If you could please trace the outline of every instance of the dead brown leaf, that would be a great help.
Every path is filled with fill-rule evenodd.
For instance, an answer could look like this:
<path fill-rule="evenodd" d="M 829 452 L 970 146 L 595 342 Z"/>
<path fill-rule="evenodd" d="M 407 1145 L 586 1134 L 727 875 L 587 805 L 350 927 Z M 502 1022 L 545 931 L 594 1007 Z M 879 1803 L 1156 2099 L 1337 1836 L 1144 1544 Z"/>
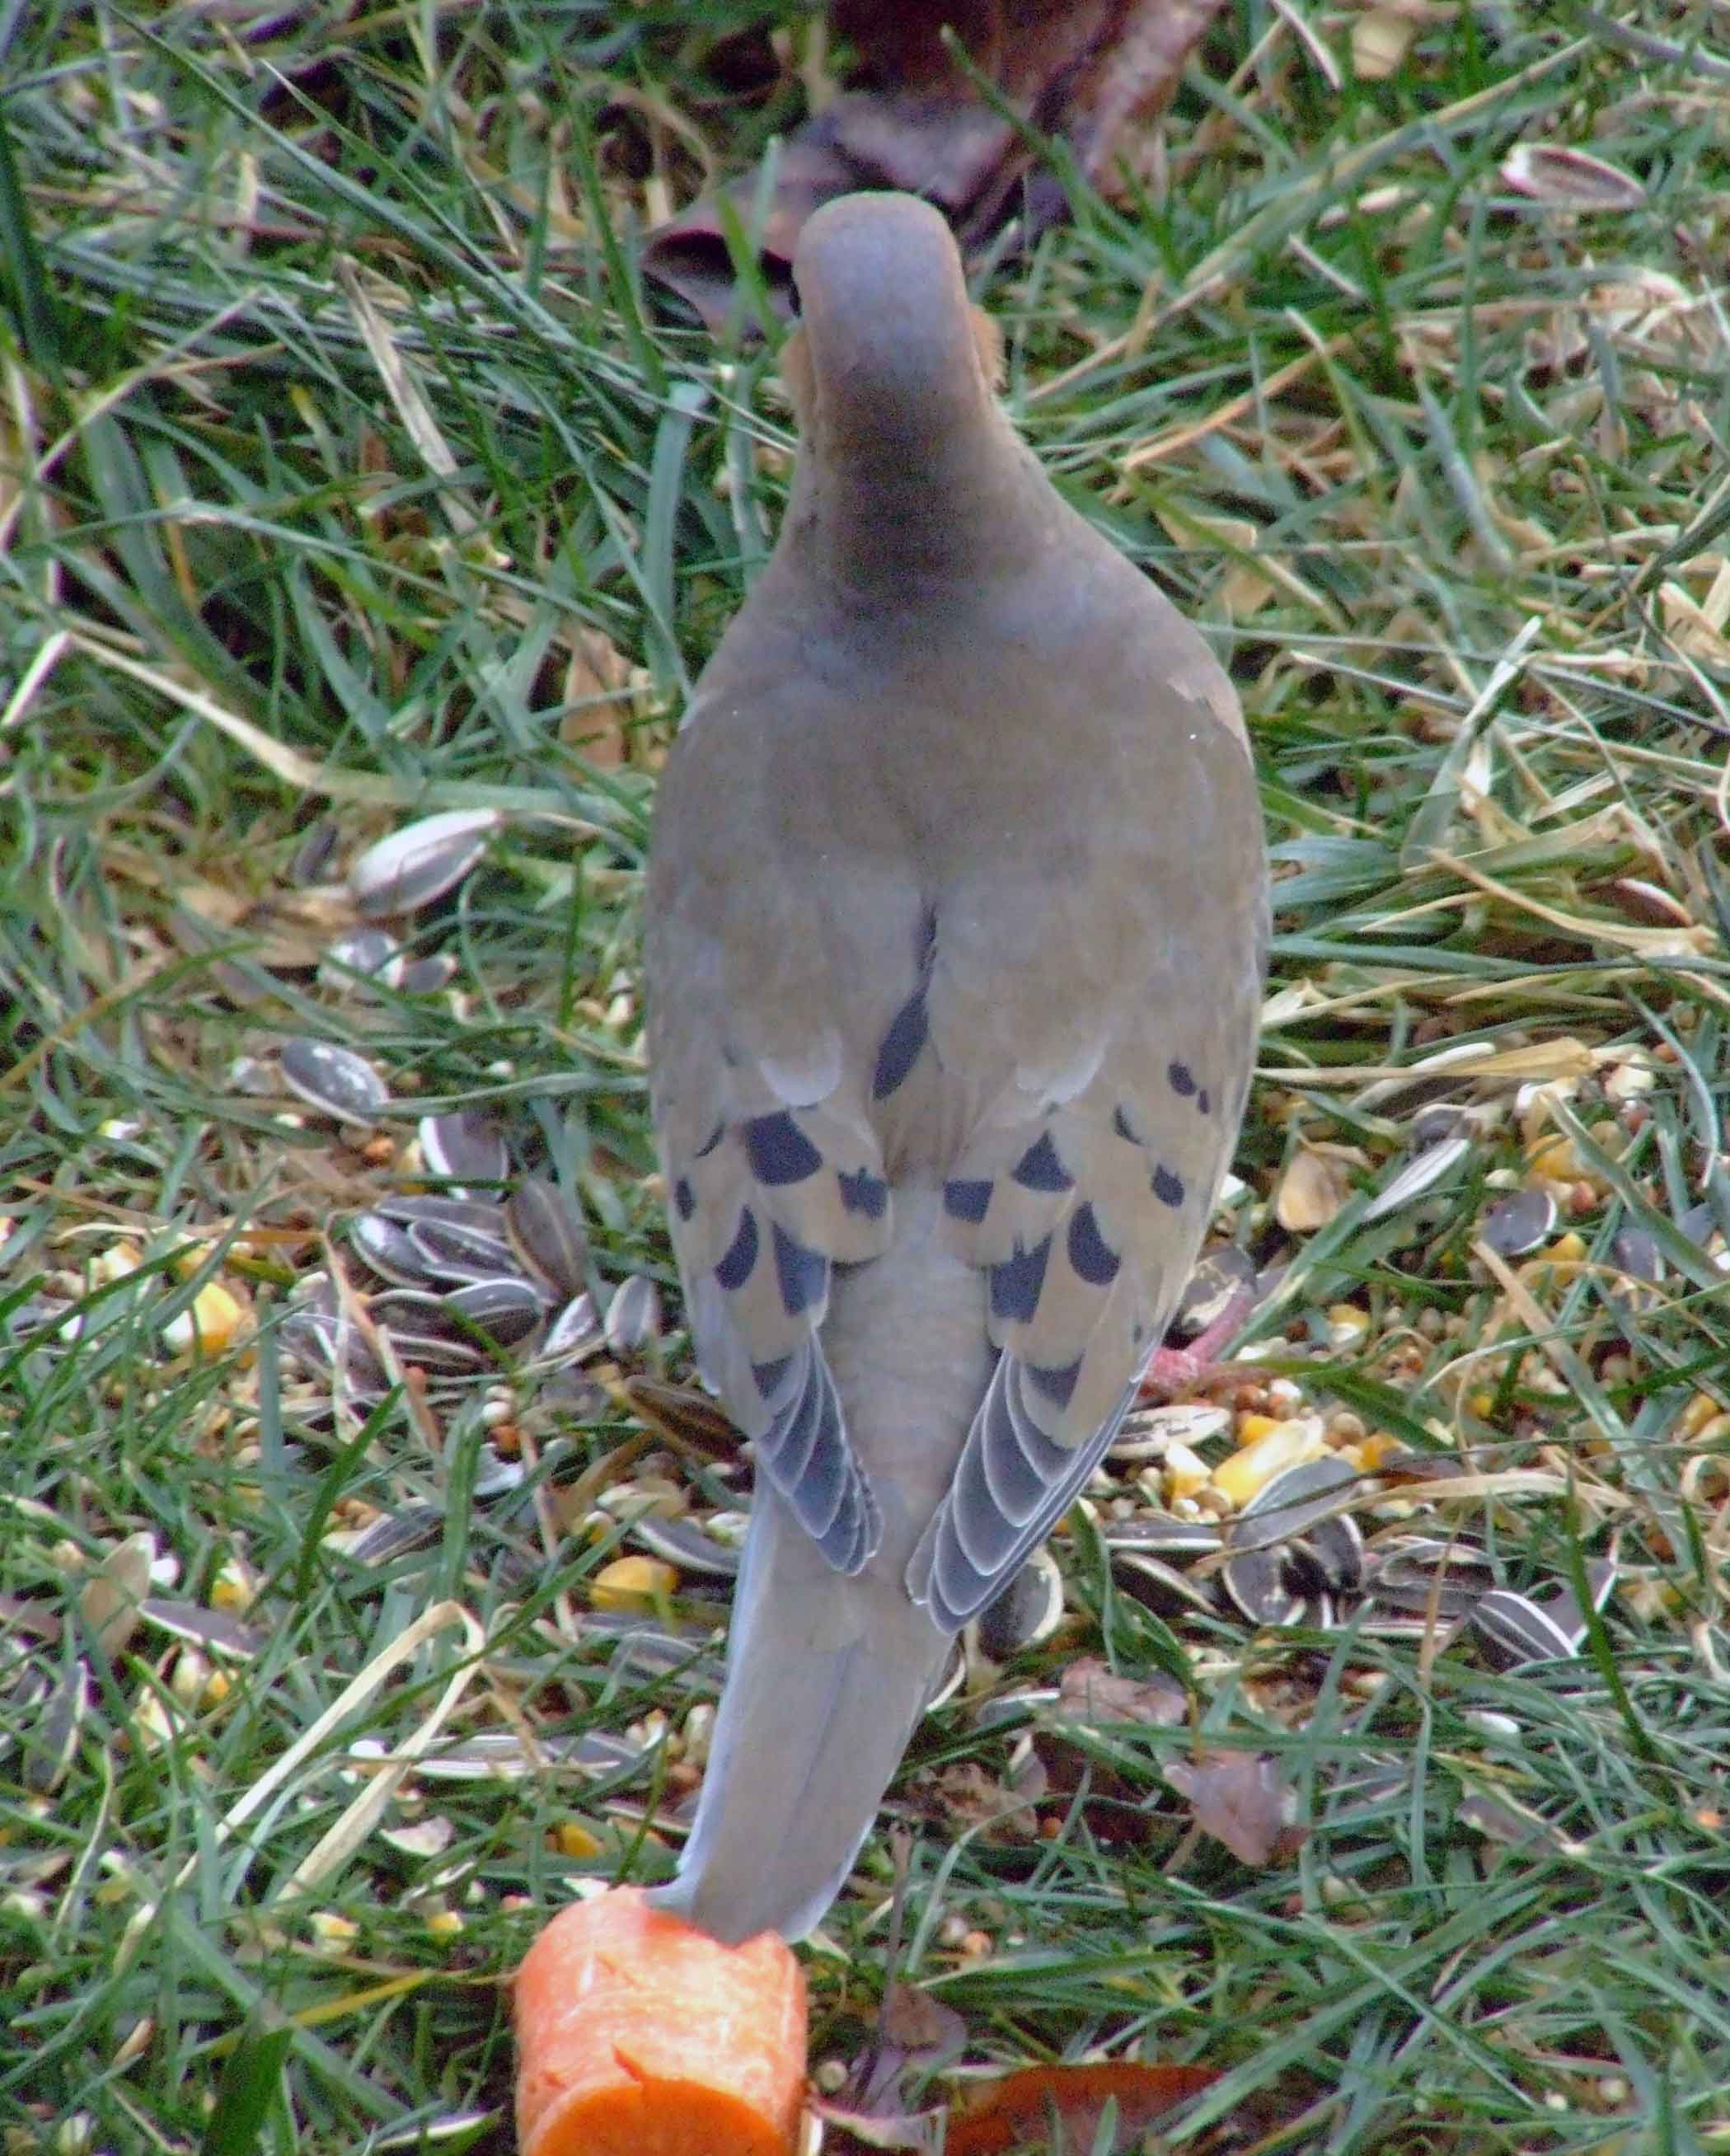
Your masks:
<path fill-rule="evenodd" d="M 559 727 L 561 743 L 578 749 L 590 764 L 601 768 L 615 768 L 629 761 L 633 704 L 628 691 L 632 673 L 630 665 L 608 638 L 598 629 L 580 628 L 571 634 L 562 697 L 567 709 Z"/>
<path fill-rule="evenodd" d="M 1181 1727 L 1188 1716 L 1188 1698 L 1184 1688 L 1176 1679 L 1160 1671 L 1144 1679 L 1120 1676 L 1098 1658 L 1083 1657 L 1065 1666 L 1060 1682 L 1059 1712 L 1061 1718 L 1096 1724 L 1137 1723 L 1159 1727 Z"/>
<path fill-rule="evenodd" d="M 921 1788 L 929 1792 L 945 1825 L 952 1832 L 974 1831 L 986 1845 L 1023 1845 L 1037 1835 L 1039 1820 L 1030 1801 L 1021 1793 L 1010 1789 L 976 1763 L 963 1762 L 921 1779 Z"/>
<path fill-rule="evenodd" d="M 1196 1825 L 1226 1847 L 1244 1863 L 1258 1868 L 1288 1857 L 1302 1841 L 1306 1830 L 1295 1825 L 1296 1797 L 1274 1758 L 1246 1751 L 1204 1751 L 1192 1760 L 1168 1762 L 1163 1768 L 1165 1779 L 1192 1804 Z"/>
<path fill-rule="evenodd" d="M 961 2015 L 918 1987 L 896 1979 L 886 1988 L 880 2015 L 879 2028 L 881 2038 L 909 2058 L 932 2059 L 954 2055 L 964 2044 L 967 2025 Z"/>
<path fill-rule="evenodd" d="M 1123 161 L 1130 129 L 1149 121 L 1173 94 L 1188 59 L 1217 12 L 1221 0 L 831 0 L 830 28 L 855 48 L 860 66 L 852 85 L 787 141 L 776 164 L 774 190 L 758 240 L 766 286 L 779 310 L 791 313 L 791 259 L 800 228 L 821 203 L 860 188 L 901 188 L 930 199 L 948 217 L 965 249 L 979 248 L 1017 216 L 1022 245 L 1064 214 L 1067 205 L 1020 127 L 980 96 L 943 34 L 949 28 L 969 65 L 990 81 L 1001 100 L 1034 130 L 1064 137 L 1084 175 L 1108 189 Z M 644 253 L 644 271 L 686 299 L 712 330 L 724 324 L 737 298 L 722 213 L 715 198 L 706 196 L 652 234 Z M 760 184 L 755 172 L 724 191 L 741 223 L 748 224 Z"/>
<path fill-rule="evenodd" d="M 1115 2103 L 1117 2123 L 1111 2148 L 1125 2153 L 1137 2146 L 1151 2125 L 1217 2079 L 1214 2071 L 1198 2066 L 1115 2061 L 1092 2065 L 1040 2066 L 966 2086 L 950 2107 L 893 2117 L 872 2115 L 819 2101 L 812 2107 L 827 2126 L 839 2130 L 841 2144 L 929 2155 L 941 2147 L 947 2156 L 993 2156 L 1014 2149 L 1049 2152 L 1049 2156 L 1079 2156 L 1095 2148 L 1107 2103 Z"/>
<path fill-rule="evenodd" d="M 1086 1787 L 1086 1819 L 1089 1831 L 1102 1842 L 1142 1842 L 1160 1830 L 1148 1812 L 1142 1789 L 1073 1741 L 1064 1725 L 1097 1727 L 1137 1724 L 1152 1727 L 1180 1727 L 1188 1717 L 1188 1697 L 1178 1681 L 1159 1671 L 1143 1680 L 1122 1676 L 1097 1658 L 1083 1657 L 1065 1667 L 1050 1724 L 1035 1731 L 1033 1750 L 1043 1784 L 1040 1795 L 1060 1802 Z"/>
<path fill-rule="evenodd" d="M 1117 2107 L 1117 2131 L 1111 2147 L 1122 2152 L 1132 2148 L 1156 2120 L 1218 2079 L 1214 2070 L 1188 2066 L 1150 2066 L 1127 2061 L 1092 2065 L 1042 2066 L 1024 2070 L 988 2085 L 951 2111 L 945 2156 L 989 2156 L 1023 2146 L 1051 2150 L 1051 2156 L 1081 2156 L 1096 2147 L 1099 2129 L 1107 2102 Z"/>

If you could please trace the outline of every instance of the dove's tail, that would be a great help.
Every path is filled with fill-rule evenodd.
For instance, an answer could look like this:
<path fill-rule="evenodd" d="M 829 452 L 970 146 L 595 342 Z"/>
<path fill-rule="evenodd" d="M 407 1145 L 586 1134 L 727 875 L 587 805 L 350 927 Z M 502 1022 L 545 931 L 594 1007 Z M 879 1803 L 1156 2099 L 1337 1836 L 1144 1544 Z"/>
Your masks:
<path fill-rule="evenodd" d="M 882 1567 L 877 1558 L 852 1578 L 836 1573 L 767 1482 L 759 1483 L 732 1618 L 727 1671 L 696 1816 L 676 1879 L 649 1898 L 730 1944 L 769 1928 L 797 1940 L 817 1925 L 840 1888 L 947 1656 L 952 1640 L 908 1600 L 900 1568 Z"/>

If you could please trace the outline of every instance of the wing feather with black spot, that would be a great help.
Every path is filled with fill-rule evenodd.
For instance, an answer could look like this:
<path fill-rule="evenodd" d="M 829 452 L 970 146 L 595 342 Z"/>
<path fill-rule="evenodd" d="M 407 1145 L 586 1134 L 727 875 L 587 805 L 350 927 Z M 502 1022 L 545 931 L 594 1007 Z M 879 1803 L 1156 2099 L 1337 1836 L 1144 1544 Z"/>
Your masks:
<path fill-rule="evenodd" d="M 649 983 L 651 1083 L 675 1245 L 700 1366 L 803 1526 L 840 1572 L 858 1572 L 877 1545 L 878 1509 L 850 1437 L 821 1338 L 834 1265 L 860 1264 L 886 1251 L 894 1229 L 891 1194 L 869 1108 L 872 1074 L 844 1041 L 838 988 L 864 961 L 834 951 L 834 939 L 794 871 L 751 855 L 747 835 L 726 818 L 734 794 L 702 775 L 701 704 L 691 712 L 680 772 L 699 797 L 708 785 L 716 808 L 685 855 L 658 855 L 652 865 L 645 967 Z M 910 901 L 901 963 L 880 968 L 885 978 L 916 978 L 916 923 Z"/>
<path fill-rule="evenodd" d="M 989 1337 L 1001 1353 L 947 1497 L 909 1567 L 909 1589 L 944 1625 L 958 1625 L 990 1601 L 1085 1486 L 1111 1440 L 1186 1282 L 1228 1166 L 1250 1072 L 1265 915 L 1209 875 L 1209 837 L 1219 859 L 1254 857 L 1255 801 L 1245 766 L 1191 782 L 1187 799 L 1199 889 L 1180 918 L 1149 907 L 1163 832 L 1151 830 L 1140 880 L 1132 860 L 1110 884 L 1048 885 L 1019 908 L 1013 885 L 998 879 L 988 900 L 940 909 L 927 1007 L 932 1052 L 960 1077 L 998 1057 L 1014 1075 L 988 1100 L 944 1179 L 944 1212 L 952 1245 L 988 1272 Z M 1037 949 L 1041 1000 L 1017 999 L 1015 972 Z"/>

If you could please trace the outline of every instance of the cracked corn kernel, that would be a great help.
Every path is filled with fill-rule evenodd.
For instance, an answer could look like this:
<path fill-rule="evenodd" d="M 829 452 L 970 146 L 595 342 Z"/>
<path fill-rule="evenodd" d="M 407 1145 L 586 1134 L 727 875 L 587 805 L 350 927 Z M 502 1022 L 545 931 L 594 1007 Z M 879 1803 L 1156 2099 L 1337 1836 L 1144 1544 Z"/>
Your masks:
<path fill-rule="evenodd" d="M 220 1568 L 210 1589 L 209 1601 L 211 1608 L 243 1614 L 250 1608 L 257 1594 L 257 1584 L 248 1568 L 239 1558 L 230 1558 Z"/>
<path fill-rule="evenodd" d="M 209 1679 L 211 1665 L 200 1650 L 188 1645 L 182 1647 L 176 1656 L 169 1679 L 169 1687 L 174 1699 L 183 1707 L 196 1709 L 204 1694 Z"/>
<path fill-rule="evenodd" d="M 671 1594 L 678 1585 L 678 1575 L 674 1568 L 662 1561 L 644 1556 L 629 1556 L 612 1561 L 595 1574 L 591 1587 L 592 1606 L 598 1609 L 631 1612 L 651 1612 L 656 1603 Z"/>
<path fill-rule="evenodd" d="M 153 1691 L 146 1694 L 135 1710 L 131 1727 L 133 1741 L 143 1753 L 153 1753 L 172 1740 L 178 1732 L 178 1721 L 162 1694 Z"/>
<path fill-rule="evenodd" d="M 189 1305 L 163 1327 L 163 1339 L 175 1353 L 218 1353 L 231 1344 L 241 1330 L 244 1315 L 240 1303 L 219 1282 L 211 1281 L 200 1290 Z"/>
<path fill-rule="evenodd" d="M 1213 1471 L 1213 1487 L 1235 1509 L 1241 1508 L 1272 1476 L 1287 1468 L 1321 1456 L 1328 1450 L 1320 1417 L 1302 1417 L 1278 1424 L 1254 1442 L 1235 1452 Z"/>
<path fill-rule="evenodd" d="M 1163 1460 L 1165 1494 L 1167 1502 L 1175 1502 L 1193 1497 L 1207 1486 L 1211 1473 L 1204 1460 L 1190 1447 L 1177 1441 L 1168 1446 Z"/>
<path fill-rule="evenodd" d="M 90 1261 L 89 1270 L 93 1286 L 110 1285 L 136 1270 L 142 1262 L 141 1254 L 135 1244 L 122 1240 L 100 1252 Z"/>
<path fill-rule="evenodd" d="M 1584 1173 L 1584 1164 L 1579 1160 L 1571 1142 L 1565 1137 L 1556 1136 L 1546 1139 L 1534 1148 L 1527 1163 L 1527 1175 L 1566 1182 L 1573 1181 Z"/>

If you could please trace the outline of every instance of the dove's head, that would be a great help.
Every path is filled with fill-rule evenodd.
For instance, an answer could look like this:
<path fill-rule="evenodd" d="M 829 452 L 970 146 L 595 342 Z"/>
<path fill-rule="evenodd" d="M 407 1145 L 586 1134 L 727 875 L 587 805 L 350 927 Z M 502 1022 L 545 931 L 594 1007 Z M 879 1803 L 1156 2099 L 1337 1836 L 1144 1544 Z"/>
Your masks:
<path fill-rule="evenodd" d="M 799 237 L 793 270 L 803 318 L 783 356 L 783 369 L 803 425 L 821 455 L 844 457 L 916 454 L 959 430 L 995 429 L 993 388 L 1001 353 L 995 326 L 969 303 L 957 243 L 937 211 L 915 196 L 861 192 L 831 201 L 813 214 Z"/>
<path fill-rule="evenodd" d="M 1001 353 L 994 325 L 969 303 L 957 244 L 942 217 L 928 203 L 901 193 L 841 197 L 815 212 L 800 235 L 793 265 L 803 320 L 783 352 L 783 369 L 801 423 L 800 465 L 784 535 L 806 570 L 847 583 L 901 585 L 919 574 L 974 584 L 993 567 L 1026 558 L 1045 542 L 1044 483 L 993 393 Z"/>

